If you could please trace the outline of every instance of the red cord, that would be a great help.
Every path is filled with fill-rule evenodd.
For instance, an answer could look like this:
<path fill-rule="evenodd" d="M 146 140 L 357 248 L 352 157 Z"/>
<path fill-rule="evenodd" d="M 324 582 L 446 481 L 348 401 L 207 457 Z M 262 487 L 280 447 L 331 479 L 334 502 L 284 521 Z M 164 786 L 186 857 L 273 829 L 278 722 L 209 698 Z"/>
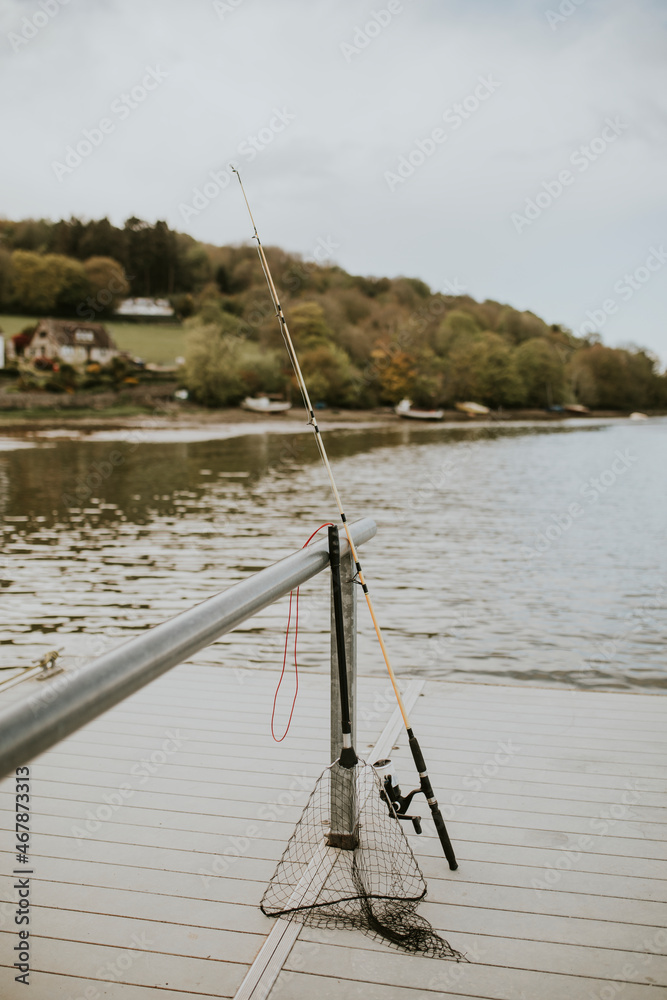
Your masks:
<path fill-rule="evenodd" d="M 280 678 L 275 692 L 271 720 L 271 733 L 275 742 L 282 742 L 286 737 L 290 728 L 294 712 L 299 688 L 298 679 L 297 647 L 298 633 L 298 616 L 299 588 L 297 588 L 295 602 L 295 624 L 294 647 L 295 685 L 295 691 L 290 714 L 284 734 L 279 738 L 275 735 L 274 724 L 277 698 L 282 684 L 286 669 L 287 652 L 292 611 L 292 603 L 293 591 L 290 595 L 283 663 Z M 325 527 L 329 526 L 333 522 L 326 522 L 313 532 L 302 548 L 307 547 L 317 533 Z"/>

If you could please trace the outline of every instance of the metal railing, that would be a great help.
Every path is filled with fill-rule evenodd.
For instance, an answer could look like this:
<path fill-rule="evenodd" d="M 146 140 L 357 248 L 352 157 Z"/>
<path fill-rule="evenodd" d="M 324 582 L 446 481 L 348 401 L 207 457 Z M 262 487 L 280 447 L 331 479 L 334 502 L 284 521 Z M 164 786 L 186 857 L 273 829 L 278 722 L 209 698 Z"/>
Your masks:
<path fill-rule="evenodd" d="M 32 695 L 0 712 L 0 778 L 12 772 L 170 669 L 187 659 L 297 587 L 323 571 L 329 563 L 327 540 L 298 551 L 243 581 L 110 651 L 71 674 L 63 674 L 43 687 L 38 696 Z M 343 532 L 340 540 L 350 696 L 354 713 L 356 682 L 356 588 L 348 544 Z M 339 754 L 340 711 L 333 631 L 332 627 L 332 760 Z M 374 536 L 377 529 L 373 519 L 365 518 L 350 525 L 354 545 L 359 546 Z"/>

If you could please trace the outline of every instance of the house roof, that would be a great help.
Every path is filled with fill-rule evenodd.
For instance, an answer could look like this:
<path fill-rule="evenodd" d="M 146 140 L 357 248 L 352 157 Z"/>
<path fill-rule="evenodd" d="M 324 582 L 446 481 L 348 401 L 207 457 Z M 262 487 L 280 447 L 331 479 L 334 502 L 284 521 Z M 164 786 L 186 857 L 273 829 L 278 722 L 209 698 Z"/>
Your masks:
<path fill-rule="evenodd" d="M 117 351 L 117 346 L 103 324 L 80 321 L 69 321 L 47 318 L 39 322 L 32 336 L 31 341 L 43 331 L 49 335 L 61 346 L 77 346 L 82 345 Z"/>

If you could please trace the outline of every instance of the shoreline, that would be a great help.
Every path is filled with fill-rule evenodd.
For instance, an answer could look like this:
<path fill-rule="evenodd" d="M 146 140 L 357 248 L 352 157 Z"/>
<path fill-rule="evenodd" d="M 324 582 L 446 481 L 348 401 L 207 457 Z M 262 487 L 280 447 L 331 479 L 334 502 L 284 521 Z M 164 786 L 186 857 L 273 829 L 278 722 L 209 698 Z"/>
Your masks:
<path fill-rule="evenodd" d="M 191 442 L 226 439 L 248 435 L 305 433 L 311 431 L 304 410 L 298 406 L 288 413 L 270 416 L 256 414 L 237 408 L 212 410 L 196 407 L 171 407 L 156 413 L 124 414 L 103 413 L 77 417 L 68 412 L 37 416 L 10 417 L 0 420 L 0 451 L 64 440 L 99 442 L 131 440 L 144 443 Z M 343 430 L 394 430 L 418 427 L 422 430 L 513 427 L 555 425 L 571 427 L 628 420 L 628 414 L 608 411 L 595 411 L 585 415 L 578 415 L 531 410 L 507 411 L 489 418 L 471 418 L 457 411 L 447 411 L 442 421 L 412 421 L 400 418 L 389 407 L 375 410 L 340 410 L 330 409 L 318 411 L 318 422 L 323 432 Z"/>
<path fill-rule="evenodd" d="M 42 416 L 38 410 L 0 411 L 0 430 L 35 429 L 46 427 L 106 429 L 157 426 L 245 425 L 250 427 L 265 423 L 292 430 L 295 426 L 306 422 L 306 414 L 302 407 L 296 406 L 286 413 L 270 415 L 254 413 L 237 407 L 214 409 L 190 405 L 170 404 L 162 408 L 133 413 L 114 412 L 114 408 L 84 411 L 73 409 L 46 409 Z M 444 420 L 436 421 L 409 420 L 397 417 L 392 407 L 380 407 L 370 410 L 360 410 L 328 408 L 317 411 L 318 424 L 333 422 L 340 425 L 377 424 L 391 424 L 403 426 L 495 425 L 521 421 L 558 423 L 574 419 L 583 422 L 600 419 L 628 419 L 630 412 L 602 410 L 581 414 L 548 411 L 536 409 L 505 410 L 500 413 L 493 412 L 487 417 L 470 417 L 458 410 L 445 410 Z M 667 414 L 655 412 L 647 416 L 659 417 Z"/>

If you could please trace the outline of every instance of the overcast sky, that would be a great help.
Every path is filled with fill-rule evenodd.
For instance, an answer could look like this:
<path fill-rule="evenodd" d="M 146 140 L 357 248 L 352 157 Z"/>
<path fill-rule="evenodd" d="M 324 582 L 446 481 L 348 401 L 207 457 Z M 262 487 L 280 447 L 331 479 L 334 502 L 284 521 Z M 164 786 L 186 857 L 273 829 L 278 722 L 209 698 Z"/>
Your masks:
<path fill-rule="evenodd" d="M 317 249 L 354 274 L 419 276 L 437 291 L 465 290 L 477 299 L 494 298 L 584 333 L 595 325 L 607 344 L 645 344 L 667 361 L 667 329 L 664 306 L 667 283 L 667 1 L 659 0 L 386 0 L 44 0 L 0 0 L 1 101 L 0 216 L 108 218 L 120 225 L 131 215 L 168 224 L 214 244 L 246 241 L 252 233 L 237 184 L 227 183 L 230 160 L 240 167 L 263 242 L 310 255 Z"/>

